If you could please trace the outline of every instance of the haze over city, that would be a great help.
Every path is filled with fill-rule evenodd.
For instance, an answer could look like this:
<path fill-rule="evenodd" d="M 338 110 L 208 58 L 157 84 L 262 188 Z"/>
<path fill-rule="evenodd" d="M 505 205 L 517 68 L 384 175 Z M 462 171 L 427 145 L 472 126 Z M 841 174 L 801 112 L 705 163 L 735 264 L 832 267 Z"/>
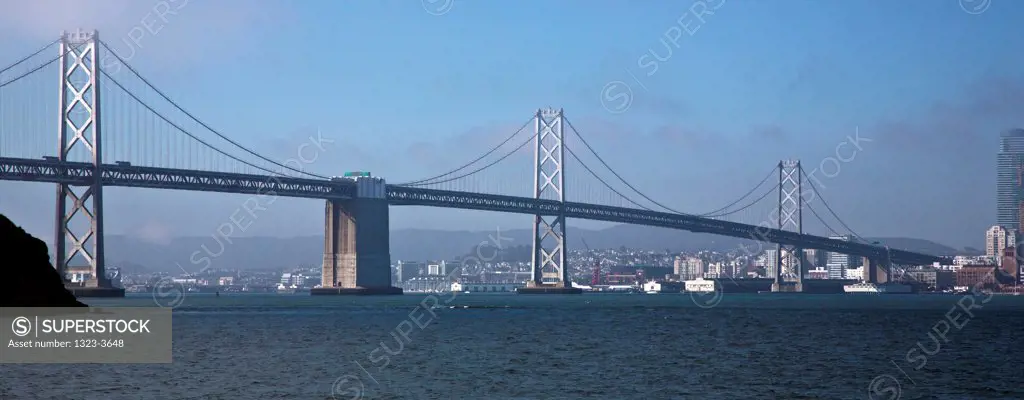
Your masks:
<path fill-rule="evenodd" d="M 331 142 L 306 170 L 329 175 L 360 169 L 397 183 L 439 174 L 466 163 L 510 134 L 539 107 L 561 107 L 607 162 L 648 195 L 676 209 L 698 213 L 720 208 L 749 190 L 781 158 L 800 158 L 808 170 L 820 169 L 849 136 L 866 138 L 856 156 L 820 182 L 832 206 L 863 236 L 927 238 L 954 247 L 982 247 L 984 230 L 995 223 L 995 155 L 1000 132 L 1024 125 L 1020 107 L 1024 105 L 1023 38 L 1013 34 L 1024 4 L 996 1 L 986 13 L 968 14 L 954 0 L 940 4 L 880 1 L 779 3 L 727 1 L 701 21 L 677 22 L 687 9 L 676 4 L 611 1 L 596 9 L 583 2 L 457 2 L 431 13 L 403 2 L 219 2 L 179 1 L 163 21 L 152 16 L 150 3 L 127 1 L 97 3 L 39 1 L 6 4 L 0 19 L 0 55 L 28 54 L 67 28 L 99 29 L 113 49 L 181 104 L 230 137 L 280 161 L 296 157 L 296 149 L 318 130 Z M 107 234 L 130 234 L 157 241 L 177 236 L 210 235 L 247 196 L 109 188 L 105 199 Z M 419 228 L 489 230 L 495 227 L 528 228 L 525 217 L 486 212 L 394 208 L 390 229 Z M 1 182 L 0 208 L 38 237 L 52 238 L 52 188 L 47 185 Z M 319 201 L 280 199 L 244 235 L 285 237 L 322 234 L 323 206 Z M 607 85 L 617 81 L 628 85 L 631 100 L 626 108 Z M 531 167 L 526 159 L 508 172 L 529 184 Z M 601 222 L 569 221 L 571 226 L 602 227 Z M 585 9 L 588 17 L 564 19 Z M 680 34 L 677 46 L 665 38 Z"/>

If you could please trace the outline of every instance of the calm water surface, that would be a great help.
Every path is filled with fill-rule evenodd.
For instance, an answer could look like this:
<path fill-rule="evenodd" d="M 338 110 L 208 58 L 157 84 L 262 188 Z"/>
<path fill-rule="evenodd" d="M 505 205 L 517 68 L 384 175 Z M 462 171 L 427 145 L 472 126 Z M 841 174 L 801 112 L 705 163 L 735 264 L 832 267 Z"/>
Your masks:
<path fill-rule="evenodd" d="M 149 365 L 0 365 L 0 399 L 436 399 L 565 399 L 570 398 L 663 399 L 1024 399 L 1024 296 L 964 297 L 937 295 L 725 295 L 716 306 L 701 309 L 687 294 L 538 296 L 465 294 L 429 296 L 412 294 L 392 297 L 311 297 L 307 295 L 188 295 L 174 311 L 174 363 Z M 155 306 L 151 295 L 88 302 L 97 306 Z M 956 304 L 980 304 L 968 314 Z M 437 300 L 439 308 L 419 307 L 424 300 L 428 306 Z M 944 339 L 933 332 L 950 328 Z"/>

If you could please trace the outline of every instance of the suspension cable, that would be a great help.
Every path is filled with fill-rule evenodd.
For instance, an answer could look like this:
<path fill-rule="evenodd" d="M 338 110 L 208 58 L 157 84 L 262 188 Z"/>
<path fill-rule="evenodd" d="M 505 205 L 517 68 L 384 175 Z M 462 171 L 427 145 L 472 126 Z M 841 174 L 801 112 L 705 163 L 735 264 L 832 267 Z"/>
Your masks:
<path fill-rule="evenodd" d="M 752 194 L 756 190 L 762 186 L 766 181 L 772 177 L 777 170 L 776 168 L 772 168 L 764 179 L 749 191 L 741 197 L 728 205 L 713 211 L 698 215 L 703 216 L 713 216 L 712 214 L 718 213 L 728 209 L 734 205 L 738 203 Z M 778 188 L 779 184 L 776 184 L 771 190 Z M 768 195 L 766 194 L 754 202 L 758 201 Z"/>
<path fill-rule="evenodd" d="M 810 204 L 806 204 L 806 206 L 811 212 L 824 226 L 827 229 L 835 236 L 840 236 L 840 234 L 829 225 L 813 208 Z"/>
<path fill-rule="evenodd" d="M 28 56 L 23 58 L 4 68 L 0 70 L 0 75 L 15 67 L 32 58 L 46 50 L 54 44 L 58 43 L 62 39 L 58 39 L 54 41 Z"/>
<path fill-rule="evenodd" d="M 748 209 L 758 203 L 769 195 L 776 191 L 780 184 L 776 184 L 776 185 L 768 190 L 763 194 L 759 197 L 750 203 L 738 209 L 724 213 L 712 215 L 701 215 L 701 217 L 710 218 L 717 218 L 734 214 L 741 211 Z"/>
<path fill-rule="evenodd" d="M 243 164 L 271 174 L 290 177 L 279 172 L 272 171 L 250 163 L 230 154 L 229 154 L 193 135 L 158 112 L 127 89 L 116 80 L 101 69 L 101 74 L 107 77 L 113 83 L 128 95 L 134 99 L 140 104 L 162 120 L 186 135 L 220 154 L 230 158 Z"/>
<path fill-rule="evenodd" d="M 516 148 L 491 163 L 465 174 L 443 180 L 437 181 L 408 184 L 399 184 L 399 186 L 417 187 L 429 185 L 449 182 L 469 176 L 484 170 L 502 161 L 523 148 L 534 139 L 531 137 Z"/>
<path fill-rule="evenodd" d="M 493 148 L 481 156 L 464 165 L 446 173 L 429 178 L 397 184 L 403 186 L 409 186 L 421 184 L 428 184 L 432 181 L 458 172 L 472 165 L 486 157 L 503 146 L 516 136 L 534 120 L 532 117 L 510 136 Z"/>
<path fill-rule="evenodd" d="M 674 213 L 688 216 L 707 217 L 726 209 L 738 203 L 755 191 L 771 177 L 771 172 L 756 186 L 743 196 L 727 206 L 711 212 L 703 214 L 692 214 L 679 211 L 666 206 L 654 200 L 634 187 L 612 168 L 611 168 L 578 131 L 572 123 L 566 119 L 566 122 L 572 131 L 581 141 L 584 145 L 598 160 L 603 165 L 617 178 L 624 184 L 645 199 L 658 206 Z"/>
<path fill-rule="evenodd" d="M 841 225 L 855 237 L 866 243 L 867 241 L 848 226 L 834 211 L 829 205 L 818 189 L 813 184 L 812 180 L 808 180 L 808 182 L 815 193 L 821 200 L 823 204 L 826 208 L 837 220 Z M 806 173 L 801 164 L 800 168 L 802 173 Z"/>
<path fill-rule="evenodd" d="M 630 203 L 642 209 L 649 211 L 656 212 L 655 210 L 642 205 L 621 193 L 605 181 L 599 176 L 576 155 L 569 147 L 564 147 L 570 154 L 572 158 L 579 162 L 582 167 L 607 188 Z"/>
<path fill-rule="evenodd" d="M 183 113 L 197 123 L 208 130 L 229 143 L 258 158 L 285 169 L 305 175 L 323 179 L 330 179 L 326 176 L 320 175 L 313 173 L 307 172 L 284 165 L 259 154 L 252 150 L 234 141 L 208 125 L 183 108 L 158 89 L 132 67 L 115 52 L 111 51 L 109 47 L 106 43 L 101 41 L 102 45 L 130 71 L 151 89 L 167 101 L 179 111 Z"/>
<path fill-rule="evenodd" d="M 582 142 L 598 160 L 602 164 L 616 177 L 624 184 L 645 199 L 660 207 L 670 211 L 670 212 L 683 215 L 694 216 L 693 214 L 685 213 L 666 206 L 652 199 L 648 196 L 634 187 L 623 178 L 603 160 L 600 156 L 578 132 L 571 122 L 567 119 L 565 119 L 570 128 Z"/>
<path fill-rule="evenodd" d="M 69 48 L 66 52 L 35 68 L 12 79 L 6 82 L 0 84 L 0 88 L 2 88 L 34 73 L 56 62 L 66 55 L 72 52 L 75 48 Z M 62 77 L 63 80 L 67 78 Z"/>

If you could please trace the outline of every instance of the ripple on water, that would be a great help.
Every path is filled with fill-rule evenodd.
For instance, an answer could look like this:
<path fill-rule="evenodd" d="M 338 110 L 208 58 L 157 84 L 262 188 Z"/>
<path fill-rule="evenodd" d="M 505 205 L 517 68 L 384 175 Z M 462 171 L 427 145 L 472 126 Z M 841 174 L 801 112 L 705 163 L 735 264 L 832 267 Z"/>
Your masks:
<path fill-rule="evenodd" d="M 959 299 L 946 296 L 906 296 L 888 297 L 727 295 L 717 307 L 705 310 L 694 306 L 688 296 L 487 296 L 461 295 L 433 310 L 417 309 L 424 297 L 409 295 L 383 298 L 272 296 L 189 297 L 174 315 L 174 364 L 154 365 L 0 365 L 0 398 L 107 399 L 262 398 L 329 399 L 340 377 L 351 377 L 339 391 L 349 395 L 356 388 L 368 399 L 459 398 L 557 398 L 677 398 L 730 399 L 749 398 L 836 399 L 865 398 L 871 380 L 884 373 L 898 378 L 905 399 L 1024 399 L 1017 366 L 1024 357 L 1019 327 L 1024 325 L 1024 301 L 995 298 L 960 330 L 949 333 L 951 340 L 921 368 L 904 360 L 906 355 Z M 130 298 L 105 304 L 143 305 L 144 299 Z"/>

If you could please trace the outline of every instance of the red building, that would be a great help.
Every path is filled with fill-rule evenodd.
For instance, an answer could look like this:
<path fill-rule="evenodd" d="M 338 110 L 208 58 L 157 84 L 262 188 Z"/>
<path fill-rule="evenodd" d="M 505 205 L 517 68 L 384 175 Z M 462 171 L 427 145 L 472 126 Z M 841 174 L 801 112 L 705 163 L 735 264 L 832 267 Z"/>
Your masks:
<path fill-rule="evenodd" d="M 1017 260 L 1017 253 L 1015 247 L 1006 247 L 1003 253 L 1001 264 L 1001 268 L 1005 274 L 1013 277 L 1015 282 L 1019 282 L 1019 268 Z"/>
<path fill-rule="evenodd" d="M 956 286 L 967 287 L 970 289 L 995 289 L 997 285 L 994 274 L 997 267 L 993 265 L 965 265 L 958 270 L 956 276 Z"/>

